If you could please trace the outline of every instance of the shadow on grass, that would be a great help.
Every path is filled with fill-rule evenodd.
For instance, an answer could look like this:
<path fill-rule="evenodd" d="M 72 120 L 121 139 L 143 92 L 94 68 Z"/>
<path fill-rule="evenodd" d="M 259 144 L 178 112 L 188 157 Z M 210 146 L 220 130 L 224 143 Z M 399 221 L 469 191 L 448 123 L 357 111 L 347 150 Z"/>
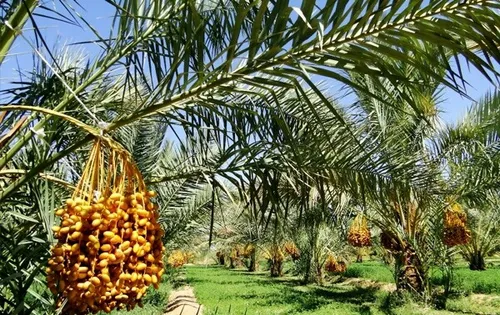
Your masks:
<path fill-rule="evenodd" d="M 264 276 L 269 274 L 269 272 L 261 271 L 254 271 L 252 272 L 247 270 L 237 269 L 226 269 L 229 271 L 238 274 L 250 275 L 255 276 Z"/>
<path fill-rule="evenodd" d="M 370 306 L 364 304 L 368 302 L 372 302 L 376 300 L 375 294 L 377 290 L 371 289 L 367 289 L 357 288 L 352 290 L 336 291 L 330 289 L 314 288 L 305 293 L 290 286 L 286 286 L 279 295 L 267 300 L 267 305 L 279 304 L 292 305 L 295 312 L 301 312 L 312 311 L 333 303 L 351 304 L 349 305 L 343 305 L 343 308 L 348 308 L 363 314 L 371 314 Z"/>
<path fill-rule="evenodd" d="M 188 283 L 192 284 L 201 283 L 205 283 L 221 285 L 229 285 L 246 284 L 250 284 L 255 283 L 255 281 L 235 280 L 234 281 L 230 280 L 223 280 L 203 279 L 188 279 Z"/>
<path fill-rule="evenodd" d="M 240 294 L 237 296 L 247 299 L 256 299 L 256 304 L 265 307 L 281 305 L 286 306 L 293 306 L 293 312 L 297 313 L 315 310 L 327 305 L 334 303 L 349 304 L 344 306 L 361 314 L 371 314 L 370 306 L 366 303 L 373 305 L 377 299 L 376 294 L 378 290 L 375 288 L 365 288 L 347 287 L 343 288 L 333 287 L 307 286 L 301 285 L 300 279 L 274 278 L 262 278 L 256 280 L 259 286 L 280 286 L 279 291 L 275 293 L 262 295 L 263 294 Z"/>
<path fill-rule="evenodd" d="M 362 274 L 360 270 L 358 269 L 350 268 L 349 267 L 343 275 L 344 277 L 351 278 L 358 278 L 362 276 Z"/>
<path fill-rule="evenodd" d="M 196 287 L 196 284 L 214 284 L 224 286 L 236 285 L 231 293 L 223 298 L 227 301 L 236 300 L 243 300 L 250 304 L 257 306 L 263 309 L 279 309 L 286 314 L 290 313 L 297 314 L 314 311 L 321 308 L 331 311 L 335 314 L 353 313 L 362 314 L 371 314 L 375 311 L 392 314 L 390 303 L 384 303 L 384 296 L 376 287 L 368 287 L 364 288 L 345 285 L 320 286 L 316 285 L 302 285 L 300 278 L 294 277 L 270 278 L 268 272 L 250 272 L 240 269 L 226 269 L 220 266 L 206 267 L 209 275 L 199 270 L 201 278 L 194 274 L 188 277 L 189 282 Z M 218 311 L 209 314 L 237 314 L 254 314 L 250 311 L 243 309 L 221 312 L 222 305 L 215 307 Z M 231 302 L 225 307 L 231 308 Z"/>

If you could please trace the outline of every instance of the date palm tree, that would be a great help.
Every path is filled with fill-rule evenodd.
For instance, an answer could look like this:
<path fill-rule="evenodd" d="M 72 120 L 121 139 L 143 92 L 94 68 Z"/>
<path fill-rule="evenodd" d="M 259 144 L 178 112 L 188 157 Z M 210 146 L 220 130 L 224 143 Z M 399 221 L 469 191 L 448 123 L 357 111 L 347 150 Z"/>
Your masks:
<path fill-rule="evenodd" d="M 469 262 L 469 268 L 472 270 L 485 270 L 487 267 L 485 262 L 485 258 L 494 253 L 500 249 L 500 236 L 499 223 L 497 219 L 499 215 L 498 204 L 498 200 L 484 205 L 481 210 L 468 211 L 468 220 L 471 231 L 471 239 L 469 243 L 464 245 L 461 249 L 463 257 Z"/>
<path fill-rule="evenodd" d="M 498 133 L 500 106 L 500 92 L 497 90 L 487 94 L 477 103 L 472 105 L 463 119 L 456 125 L 443 130 L 435 142 L 438 156 L 446 161 L 446 165 L 449 167 L 450 181 L 449 187 L 468 208 L 468 219 L 471 232 L 471 242 L 461 248 L 463 255 L 469 262 L 471 270 L 484 270 L 486 266 L 484 260 L 487 255 L 498 249 L 500 238 L 498 220 L 498 194 L 499 190 L 498 173 L 499 158 L 498 153 L 499 138 Z"/>
<path fill-rule="evenodd" d="M 359 120 L 358 125 L 365 130 L 365 137 L 371 139 L 370 144 L 378 149 L 378 158 L 382 160 L 388 176 L 393 179 L 391 184 L 379 188 L 378 196 L 372 195 L 367 199 L 368 207 L 371 211 L 371 222 L 381 229 L 384 236 L 389 237 L 394 245 L 391 251 L 395 258 L 394 271 L 397 288 L 425 295 L 429 286 L 427 273 L 431 264 L 435 257 L 430 256 L 432 244 L 429 238 L 434 235 L 428 231 L 433 224 L 440 185 L 440 173 L 429 153 L 426 143 L 432 139 L 439 128 L 438 106 L 441 88 L 441 81 L 404 62 L 393 62 L 394 70 L 407 77 L 407 81 L 396 84 L 385 78 L 373 78 L 352 72 L 351 77 L 364 88 L 357 90 L 358 100 L 353 106 L 353 110 L 358 113 Z M 407 82 L 426 82 L 407 93 Z M 431 54 L 436 48 L 422 44 L 421 49 Z M 401 179 L 401 185 L 396 184 L 396 179 Z M 410 110 L 413 106 L 418 107 L 417 111 Z M 406 165 L 405 169 L 397 169 L 402 165 Z"/>

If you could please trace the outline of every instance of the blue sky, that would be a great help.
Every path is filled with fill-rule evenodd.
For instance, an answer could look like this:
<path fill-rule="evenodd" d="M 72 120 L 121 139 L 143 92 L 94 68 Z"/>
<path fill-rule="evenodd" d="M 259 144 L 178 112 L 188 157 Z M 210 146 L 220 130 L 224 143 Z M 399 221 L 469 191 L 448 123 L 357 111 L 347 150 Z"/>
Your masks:
<path fill-rule="evenodd" d="M 62 44 L 67 44 L 95 39 L 95 36 L 89 28 L 85 26 L 79 27 L 56 21 L 38 17 L 38 22 L 49 47 L 53 48 Z M 0 84 L 2 88 L 8 86 L 10 82 L 18 80 L 19 76 L 17 69 L 29 70 L 32 64 L 32 49 L 25 39 L 18 38 L 11 49 L 11 53 L 0 67 Z M 104 37 L 108 36 L 111 28 L 112 18 L 115 9 L 104 1 L 98 0 L 91 0 L 80 3 L 85 3 L 85 12 L 78 8 L 77 9 Z M 463 98 L 459 95 L 451 90 L 447 89 L 444 94 L 444 102 L 440 104 L 441 118 L 448 123 L 453 123 L 460 119 L 472 103 L 469 99 Z M 475 69 L 465 69 L 467 79 L 471 86 L 467 90 L 468 94 L 472 99 L 477 100 L 488 91 L 492 90 L 495 87 Z M 100 48 L 94 44 L 83 45 L 84 52 L 90 56 L 94 55 L 100 51 Z M 28 24 L 24 33 L 28 40 L 34 43 L 34 38 L 31 26 Z M 335 96 L 336 91 L 332 89 L 331 93 Z M 45 5 L 54 5 L 51 1 Z"/>

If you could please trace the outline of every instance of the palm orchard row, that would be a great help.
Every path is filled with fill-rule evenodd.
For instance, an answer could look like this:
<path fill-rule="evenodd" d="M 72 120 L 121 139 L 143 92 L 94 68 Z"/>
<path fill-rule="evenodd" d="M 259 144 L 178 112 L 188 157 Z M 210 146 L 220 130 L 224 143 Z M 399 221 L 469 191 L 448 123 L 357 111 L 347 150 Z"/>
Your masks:
<path fill-rule="evenodd" d="M 250 259 L 265 243 L 270 260 L 281 261 L 281 245 L 296 257 L 307 281 L 320 281 L 325 252 L 330 254 L 329 269 L 343 268 L 339 262 L 352 218 L 360 214 L 361 226 L 351 231 L 351 244 L 366 245 L 369 238 L 362 219 L 382 234 L 382 243 L 394 258 L 398 287 L 427 297 L 431 290 L 426 277 L 430 266 L 451 266 L 456 245 L 471 244 L 463 248 L 475 267 L 483 268 L 483 257 L 496 247 L 495 212 L 497 208 L 498 166 L 498 93 L 491 94 L 471 110 L 461 125 L 441 129 L 436 106 L 443 86 L 462 94 L 467 80 L 461 71 L 463 59 L 494 82 L 500 57 L 498 1 L 329 1 L 325 2 L 303 1 L 300 7 L 291 7 L 287 1 L 118 1 L 111 7 L 116 11 L 108 37 L 100 33 L 72 1 L 60 0 L 52 10 L 33 1 L 13 1 L 1 7 L 0 66 L 15 41 L 26 42 L 34 48 L 34 66 L 21 70 L 26 75 L 2 91 L 9 105 L 0 107 L 0 168 L 1 254 L 0 311 L 9 313 L 48 312 L 85 313 L 139 305 L 148 286 L 157 286 L 164 270 L 163 251 L 170 251 L 209 235 L 208 245 L 248 244 Z M 48 17 L 67 24 L 87 27 L 101 52 L 86 59 L 64 47 L 51 50 L 37 24 Z M 336 92 L 318 80 L 344 84 L 356 100 L 351 106 L 340 106 L 334 99 Z M 27 23 L 36 41 L 18 31 Z M 272 273 L 280 275 L 279 263 Z"/>
<path fill-rule="evenodd" d="M 486 202 L 471 201 L 465 197 L 442 192 L 435 195 L 424 193 L 433 200 L 428 205 L 420 203 L 412 191 L 407 204 L 402 206 L 396 201 L 382 205 L 390 208 L 381 210 L 377 200 L 363 200 L 362 204 L 354 197 L 331 188 L 319 188 L 309 184 L 303 191 L 307 196 L 301 196 L 300 190 L 290 185 L 289 179 L 265 187 L 261 177 L 255 181 L 257 187 L 242 192 L 247 201 L 241 201 L 236 191 L 229 197 L 220 189 L 216 201 L 212 200 L 207 210 L 215 212 L 215 218 L 209 230 L 210 217 L 198 218 L 199 222 L 204 222 L 204 228 L 173 242 L 180 248 L 190 248 L 187 252 L 175 251 L 169 257 L 172 266 L 179 267 L 191 260 L 184 255 L 188 252 L 192 255 L 193 245 L 197 245 L 198 255 L 206 254 L 208 233 L 213 244 L 208 254 L 220 264 L 233 268 L 245 266 L 250 272 L 257 270 L 259 262 L 265 261 L 272 277 L 283 276 L 283 267 L 286 260 L 293 261 L 292 273 L 302 276 L 303 283 L 323 283 L 325 273 L 342 274 L 351 262 L 363 262 L 363 256 L 375 257 L 393 267 L 398 289 L 420 293 L 424 298 L 438 288 L 430 287 L 431 268 L 440 270 L 445 281 L 445 292 L 451 292 L 453 267 L 461 257 L 467 261 L 471 270 L 482 270 L 486 269 L 485 258 L 498 252 L 500 241 L 497 204 L 498 200 L 495 194 L 487 196 Z M 437 141 L 464 126 L 468 122 L 438 137 Z M 274 196 L 264 201 L 269 190 Z M 492 98 L 484 102 L 499 101 Z M 290 174 L 279 174 L 285 178 Z M 286 198 L 280 201 L 280 194 Z M 480 106 L 490 106 L 485 102 Z"/>

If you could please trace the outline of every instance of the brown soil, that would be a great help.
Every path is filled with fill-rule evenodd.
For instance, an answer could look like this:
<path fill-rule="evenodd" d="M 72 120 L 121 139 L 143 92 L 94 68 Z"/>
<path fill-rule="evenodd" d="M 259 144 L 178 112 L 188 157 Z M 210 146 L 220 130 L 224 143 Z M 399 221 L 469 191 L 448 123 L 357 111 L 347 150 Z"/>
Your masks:
<path fill-rule="evenodd" d="M 470 296 L 473 301 L 480 304 L 489 303 L 500 301 L 500 296 L 495 295 L 481 294 L 471 294 Z"/>
<path fill-rule="evenodd" d="M 392 283 L 377 282 L 377 281 L 370 280 L 359 278 L 350 278 L 340 283 L 337 284 L 342 285 L 350 285 L 363 288 L 375 288 L 383 291 L 390 292 L 395 291 L 396 289 L 396 285 Z"/>
<path fill-rule="evenodd" d="M 203 315 L 203 309 L 202 305 L 198 304 L 195 297 L 193 289 L 191 287 L 185 286 L 171 293 L 169 299 L 165 315 Z"/>

